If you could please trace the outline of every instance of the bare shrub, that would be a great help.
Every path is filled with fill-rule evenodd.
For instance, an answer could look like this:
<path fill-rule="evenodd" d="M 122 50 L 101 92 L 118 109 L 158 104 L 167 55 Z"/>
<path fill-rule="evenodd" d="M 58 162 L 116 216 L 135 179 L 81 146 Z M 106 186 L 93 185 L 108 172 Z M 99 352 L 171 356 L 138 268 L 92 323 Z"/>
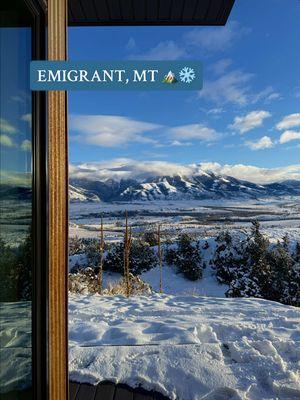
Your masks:
<path fill-rule="evenodd" d="M 129 272 L 130 294 L 131 296 L 138 295 L 147 295 L 152 293 L 152 290 L 150 285 L 144 282 L 141 278 L 130 273 Z M 123 279 L 116 283 L 110 283 L 107 288 L 103 290 L 103 294 L 106 295 L 120 295 L 127 296 L 128 292 L 127 280 L 123 277 Z"/>
<path fill-rule="evenodd" d="M 78 270 L 78 272 L 74 274 L 70 273 L 68 282 L 69 288 L 69 292 L 79 294 L 99 294 L 99 290 L 98 275 L 94 268 L 86 268 L 84 269 Z M 151 294 L 152 292 L 151 286 L 143 281 L 137 276 L 135 276 L 130 273 L 129 272 L 130 295 L 144 295 Z M 127 296 L 128 284 L 124 277 L 117 283 L 109 283 L 106 289 L 102 289 L 102 295 L 120 295 Z"/>

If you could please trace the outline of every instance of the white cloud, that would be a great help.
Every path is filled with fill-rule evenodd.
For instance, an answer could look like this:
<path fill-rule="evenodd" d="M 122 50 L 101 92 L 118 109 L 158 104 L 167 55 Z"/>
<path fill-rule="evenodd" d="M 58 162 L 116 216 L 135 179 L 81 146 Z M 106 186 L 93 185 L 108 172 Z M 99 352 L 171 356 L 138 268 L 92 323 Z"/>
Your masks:
<path fill-rule="evenodd" d="M 264 119 L 265 119 L 271 116 L 271 113 L 267 111 L 261 110 L 256 110 L 251 112 L 244 116 L 239 116 L 235 117 L 233 124 L 229 125 L 230 128 L 243 134 L 255 128 L 262 126 Z"/>
<path fill-rule="evenodd" d="M 149 60 L 175 60 L 188 57 L 194 57 L 195 51 L 201 51 L 202 53 L 212 53 L 226 50 L 234 43 L 236 39 L 249 32 L 250 30 L 241 26 L 238 22 L 232 21 L 223 27 L 211 28 L 213 27 L 206 28 L 208 27 L 195 28 L 187 32 L 176 42 L 173 40 L 167 40 L 160 42 L 155 46 L 143 52 L 139 52 L 134 38 L 130 38 L 125 48 L 132 53 L 129 55 L 129 59 Z"/>
<path fill-rule="evenodd" d="M 300 126 L 300 113 L 296 113 L 285 116 L 276 126 L 276 128 L 279 130 L 283 130 L 291 128 Z"/>
<path fill-rule="evenodd" d="M 143 161 L 143 162 L 135 160 L 123 158 L 119 158 L 117 159 L 113 159 L 105 162 L 95 163 L 86 163 L 78 165 L 70 165 L 69 170 L 71 178 L 84 178 L 92 180 L 102 179 L 103 180 L 112 178 L 116 180 L 134 178 L 145 178 L 149 176 L 174 175 L 178 174 L 185 175 L 189 175 L 193 172 L 193 167 L 162 161 Z"/>
<path fill-rule="evenodd" d="M 32 175 L 30 171 L 26 173 L 9 171 L 1 169 L 0 172 L 0 182 L 4 184 L 15 185 L 26 187 L 31 187 L 32 185 Z"/>
<path fill-rule="evenodd" d="M 293 179 L 300 180 L 300 164 L 297 164 L 284 167 L 272 168 L 262 168 L 250 165 L 238 164 L 228 165 L 230 164 L 221 165 L 217 163 L 201 163 L 201 167 L 205 170 L 211 170 L 217 174 L 221 174 L 231 176 L 240 179 L 245 180 L 259 184 L 263 184 L 284 181 L 284 180 Z"/>
<path fill-rule="evenodd" d="M 268 103 L 279 98 L 280 98 L 280 94 L 274 91 L 274 89 L 272 86 L 268 86 L 268 87 L 253 95 L 251 101 L 253 104 L 258 102 L 259 101 L 263 100 L 264 102 Z"/>
<path fill-rule="evenodd" d="M 171 142 L 170 145 L 173 146 L 189 146 L 193 144 L 189 142 L 182 142 L 178 140 L 175 140 Z"/>
<path fill-rule="evenodd" d="M 12 140 L 8 135 L 2 134 L 0 136 L 0 144 L 3 146 L 9 147 L 13 147 L 15 146 L 13 141 Z"/>
<path fill-rule="evenodd" d="M 246 105 L 250 100 L 250 88 L 248 84 L 251 79 L 253 78 L 253 74 L 243 72 L 239 70 L 234 70 L 214 80 L 210 81 L 204 81 L 203 88 L 199 93 L 200 98 L 214 102 L 220 105 L 222 104 L 233 103 L 242 106 Z"/>
<path fill-rule="evenodd" d="M 236 39 L 241 37 L 245 34 L 249 33 L 251 31 L 247 28 L 243 27 L 236 21 L 228 22 L 224 27 L 204 27 L 192 29 L 183 36 L 187 46 L 192 46 L 197 47 L 203 51 L 207 51 L 208 53 L 224 51 L 225 50 L 232 46 Z"/>
<path fill-rule="evenodd" d="M 177 140 L 195 140 L 204 141 L 208 142 L 216 140 L 220 138 L 220 134 L 213 129 L 207 127 L 202 124 L 188 124 L 190 125 L 185 125 L 172 128 L 169 129 L 169 133 Z"/>
<path fill-rule="evenodd" d="M 295 179 L 300 180 L 300 164 L 292 165 L 284 167 L 272 168 L 262 168 L 250 165 L 238 164 L 227 164 L 223 165 L 213 162 L 185 165 L 160 161 L 140 161 L 124 158 L 120 158 L 98 163 L 85 163 L 77 165 L 70 165 L 69 169 L 71 178 L 84 178 L 92 180 L 103 180 L 111 178 L 118 180 L 131 178 L 144 179 L 149 176 L 176 175 L 190 176 L 200 174 L 204 171 L 211 171 L 218 175 L 225 175 L 234 177 L 238 179 L 245 180 L 259 184 L 263 184 L 281 181 L 289 179 Z"/>
<path fill-rule="evenodd" d="M 274 92 L 270 93 L 266 98 L 266 101 L 277 100 L 275 99 L 280 99 L 281 97 L 280 93 L 276 92 Z"/>
<path fill-rule="evenodd" d="M 246 144 L 251 150 L 260 150 L 274 147 L 274 144 L 269 136 L 264 136 L 255 142 L 253 141 L 247 141 Z"/>
<path fill-rule="evenodd" d="M 181 58 L 186 57 L 186 53 L 185 49 L 176 43 L 172 39 L 167 41 L 159 42 L 156 46 L 143 53 L 134 53 L 129 56 L 130 59 L 141 60 L 176 60 Z"/>
<path fill-rule="evenodd" d="M 280 98 L 280 94 L 274 91 L 272 86 L 267 87 L 258 92 L 253 91 L 250 83 L 256 75 L 246 72 L 239 69 L 235 69 L 220 75 L 216 74 L 217 78 L 210 80 L 204 80 L 203 84 L 203 88 L 199 93 L 200 98 L 213 102 L 219 105 L 230 103 L 241 106 L 245 106 L 249 104 L 254 104 L 260 101 L 267 103 L 273 100 Z"/>
<path fill-rule="evenodd" d="M 31 151 L 32 147 L 32 145 L 31 141 L 26 139 L 27 140 L 23 140 L 21 144 L 21 150 L 26 151 L 24 152 Z"/>
<path fill-rule="evenodd" d="M 206 111 L 209 114 L 216 115 L 224 113 L 226 111 L 222 108 L 221 107 L 217 108 L 212 108 Z"/>
<path fill-rule="evenodd" d="M 221 75 L 225 73 L 228 68 L 232 63 L 232 60 L 227 58 L 226 58 L 218 61 L 210 66 L 209 69 L 213 71 L 216 75 Z"/>
<path fill-rule="evenodd" d="M 18 132 L 17 128 L 16 128 L 6 120 L 2 118 L 0 118 L 0 132 L 2 132 L 10 134 L 14 134 Z"/>
<path fill-rule="evenodd" d="M 279 141 L 281 145 L 282 144 L 295 140 L 300 140 L 300 131 L 299 131 L 288 130 L 281 134 Z"/>
<path fill-rule="evenodd" d="M 30 128 L 31 128 L 32 124 L 32 115 L 30 113 L 22 115 L 21 120 L 27 122 Z"/>
<path fill-rule="evenodd" d="M 161 127 L 160 125 L 131 119 L 127 117 L 110 115 L 70 115 L 70 127 L 72 131 L 78 133 L 73 136 L 74 140 L 92 145 L 106 147 L 118 147 L 131 142 L 136 142 L 155 143 L 154 140 L 144 135 L 147 132 Z"/>

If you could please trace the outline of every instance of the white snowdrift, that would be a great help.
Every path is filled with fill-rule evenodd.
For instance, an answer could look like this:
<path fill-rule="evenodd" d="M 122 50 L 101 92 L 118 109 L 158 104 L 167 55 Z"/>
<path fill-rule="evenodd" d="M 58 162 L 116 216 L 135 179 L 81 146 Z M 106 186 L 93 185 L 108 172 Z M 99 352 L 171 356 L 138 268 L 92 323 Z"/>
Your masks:
<path fill-rule="evenodd" d="M 1 303 L 0 324 L 0 357 L 1 361 L 0 378 L 0 393 L 7 392 L 16 389 L 23 389 L 31 385 L 31 359 L 32 355 L 31 340 L 31 302 L 22 301 L 24 302 L 13 302 Z"/>
<path fill-rule="evenodd" d="M 171 266 L 164 265 L 162 270 L 163 292 L 167 294 L 186 295 L 186 294 L 193 295 L 198 295 L 210 297 L 225 297 L 225 293 L 228 289 L 228 286 L 224 284 L 219 284 L 212 269 L 208 267 L 203 270 L 203 278 L 195 281 L 188 280 L 181 274 L 176 272 L 176 268 Z M 150 285 L 154 291 L 159 292 L 160 284 L 160 270 L 158 266 L 141 274 L 141 279 Z"/>
<path fill-rule="evenodd" d="M 300 333 L 299 329 L 300 313 L 299 309 L 264 300 L 246 299 L 208 298 L 188 295 L 180 296 L 153 294 L 155 295 L 132 298 L 70 295 L 69 304 L 70 376 L 74 380 L 94 383 L 107 379 L 135 386 L 141 385 L 145 388 L 157 390 L 173 399 L 186 400 L 204 399 L 209 400 L 249 399 L 253 400 L 272 399 L 300 399 Z"/>

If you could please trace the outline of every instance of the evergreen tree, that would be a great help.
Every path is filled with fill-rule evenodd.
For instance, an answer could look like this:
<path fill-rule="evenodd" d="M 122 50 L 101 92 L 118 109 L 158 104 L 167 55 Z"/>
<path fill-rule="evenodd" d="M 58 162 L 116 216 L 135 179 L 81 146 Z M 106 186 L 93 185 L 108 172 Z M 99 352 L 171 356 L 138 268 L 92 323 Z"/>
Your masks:
<path fill-rule="evenodd" d="M 244 242 L 242 241 L 239 242 L 239 247 L 234 246 L 232 237 L 228 231 L 224 232 L 226 233 L 222 233 L 217 237 L 216 241 L 218 244 L 216 248 L 214 258 L 212 264 L 212 268 L 215 269 L 218 282 L 227 284 L 229 285 L 240 277 L 245 274 L 246 270 L 246 262 L 244 248 Z M 235 290 L 236 294 L 234 297 L 239 293 Z"/>
<path fill-rule="evenodd" d="M 98 239 L 91 239 L 85 246 L 85 253 L 87 257 L 88 261 L 88 265 L 95 268 L 99 266 L 101 262 L 101 259 L 102 255 L 100 250 L 99 241 Z M 103 247 L 104 251 L 108 248 L 107 247 L 106 243 L 103 243 Z"/>
<path fill-rule="evenodd" d="M 148 244 L 139 239 L 132 241 L 129 257 L 130 272 L 134 275 L 138 275 L 145 271 L 149 270 L 154 267 L 155 267 L 157 263 L 155 254 L 153 250 Z M 125 243 L 121 242 L 117 244 L 111 245 L 104 260 L 104 270 L 108 270 L 114 272 L 118 272 L 123 274 L 124 270 L 124 244 Z"/>
<path fill-rule="evenodd" d="M 294 257 L 294 260 L 297 262 L 295 263 L 299 263 L 300 261 L 300 243 L 298 242 L 297 241 L 296 245 Z"/>
<path fill-rule="evenodd" d="M 278 242 L 274 249 L 270 253 L 270 262 L 272 270 L 272 280 L 269 291 L 269 295 L 271 299 L 283 302 L 285 301 L 285 295 L 288 291 L 293 273 L 293 269 L 295 262 L 289 252 L 286 240 L 284 237 L 282 243 Z"/>
<path fill-rule="evenodd" d="M 203 268 L 199 245 L 197 244 L 195 245 L 191 236 L 183 232 L 179 237 L 177 241 L 177 247 L 175 248 L 168 249 L 166 256 L 166 259 L 169 265 L 175 265 L 180 273 L 183 273 L 186 278 L 192 280 L 197 280 L 202 278 L 202 272 Z"/>
<path fill-rule="evenodd" d="M 1 239 L 0 240 L 0 301 L 13 301 L 32 300 L 32 241 L 31 229 L 23 242 L 17 249 L 12 248 Z"/>
<path fill-rule="evenodd" d="M 0 238 L 0 255 L 1 253 L 0 262 L 0 302 L 10 301 L 14 301 L 18 298 L 17 287 L 17 276 L 15 276 L 17 259 L 16 251 L 6 244 L 2 238 Z"/>
<path fill-rule="evenodd" d="M 18 291 L 20 300 L 32 300 L 32 271 L 33 267 L 32 262 L 32 233 L 30 228 L 30 231 L 26 238 L 24 243 L 19 247 L 17 264 L 18 282 Z"/>
<path fill-rule="evenodd" d="M 247 263 L 250 272 L 249 277 L 249 284 L 248 295 L 250 296 L 267 298 L 269 294 L 270 289 L 271 277 L 271 267 L 269 261 L 269 253 L 268 253 L 270 244 L 269 240 L 261 233 L 260 228 L 260 223 L 257 221 L 253 221 L 252 224 L 250 237 L 248 241 L 248 245 L 246 251 L 249 258 Z"/>

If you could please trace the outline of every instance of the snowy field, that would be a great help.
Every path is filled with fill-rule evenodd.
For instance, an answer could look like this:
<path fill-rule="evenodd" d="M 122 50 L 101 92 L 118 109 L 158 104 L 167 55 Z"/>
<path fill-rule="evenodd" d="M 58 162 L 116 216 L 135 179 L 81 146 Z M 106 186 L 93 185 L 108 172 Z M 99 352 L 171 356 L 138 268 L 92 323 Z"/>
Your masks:
<path fill-rule="evenodd" d="M 154 294 L 150 296 L 133 297 L 129 299 L 121 297 L 70 295 L 69 301 L 70 379 L 94 383 L 107 379 L 149 389 L 155 389 L 173 399 L 184 400 L 208 399 L 213 400 L 245 399 L 254 400 L 294 400 L 300 398 L 300 309 L 259 299 L 241 299 L 211 298 L 188 295 L 179 296 Z M 0 393 L 27 386 L 30 381 L 30 359 L 31 345 L 30 302 L 2 304 L 1 317 L 1 358 L 6 365 L 0 372 L 2 385 Z"/>
<path fill-rule="evenodd" d="M 69 301 L 70 376 L 73 380 L 95 383 L 106 379 L 135 386 L 140 385 L 147 389 L 155 389 L 173 399 L 184 400 L 208 399 L 212 400 L 247 399 L 251 400 L 274 399 L 300 399 L 300 309 L 268 301 L 255 299 L 239 299 L 209 298 L 188 295 L 180 296 L 154 294 L 150 296 L 133 297 L 129 299 L 120 296 L 110 297 L 71 295 Z"/>
<path fill-rule="evenodd" d="M 262 231 L 267 234 L 275 240 L 281 239 L 284 234 L 288 233 L 292 241 L 300 237 L 300 202 L 299 197 L 285 197 L 256 200 L 235 201 L 223 200 L 198 201 L 194 200 L 186 201 L 165 201 L 118 203 L 70 203 L 70 222 L 69 231 L 70 237 L 89 238 L 99 237 L 100 216 L 103 215 L 105 234 L 105 240 L 109 242 L 115 242 L 122 239 L 124 230 L 124 219 L 125 209 L 129 214 L 129 220 L 134 236 L 148 229 L 156 229 L 158 223 L 162 225 L 162 233 L 172 240 L 180 233 L 185 232 L 205 237 L 216 236 L 220 231 L 229 230 L 240 230 L 247 229 L 255 218 L 261 222 Z"/>

